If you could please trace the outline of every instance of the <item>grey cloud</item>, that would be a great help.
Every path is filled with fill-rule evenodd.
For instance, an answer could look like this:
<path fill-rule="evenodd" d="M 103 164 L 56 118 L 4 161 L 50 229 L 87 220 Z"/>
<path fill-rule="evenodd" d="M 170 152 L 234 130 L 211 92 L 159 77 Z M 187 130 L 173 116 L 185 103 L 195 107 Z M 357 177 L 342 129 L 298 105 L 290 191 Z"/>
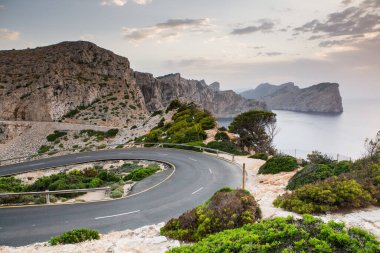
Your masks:
<path fill-rule="evenodd" d="M 261 24 L 256 26 L 249 26 L 242 28 L 237 28 L 232 31 L 231 34 L 236 35 L 241 35 L 253 33 L 258 32 L 270 32 L 273 30 L 275 23 L 269 20 L 261 20 Z"/>
<path fill-rule="evenodd" d="M 132 41 L 139 41 L 144 40 L 150 38 L 167 38 L 179 36 L 182 32 L 208 32 L 212 31 L 212 26 L 210 20 L 207 18 L 203 19 L 170 19 L 162 23 L 158 23 L 154 25 L 140 28 L 132 28 L 126 27 L 122 28 L 123 33 L 124 37 Z"/>
<path fill-rule="evenodd" d="M 295 32 L 308 32 L 316 34 L 309 39 L 313 39 L 322 34 L 326 35 L 327 37 L 360 35 L 361 34 L 376 32 L 380 30 L 377 26 L 380 24 L 380 16 L 377 8 L 380 7 L 378 0 L 366 0 L 361 4 L 357 7 L 350 7 L 340 12 L 331 13 L 324 22 L 316 19 L 309 22 L 300 27 L 294 29 Z"/>

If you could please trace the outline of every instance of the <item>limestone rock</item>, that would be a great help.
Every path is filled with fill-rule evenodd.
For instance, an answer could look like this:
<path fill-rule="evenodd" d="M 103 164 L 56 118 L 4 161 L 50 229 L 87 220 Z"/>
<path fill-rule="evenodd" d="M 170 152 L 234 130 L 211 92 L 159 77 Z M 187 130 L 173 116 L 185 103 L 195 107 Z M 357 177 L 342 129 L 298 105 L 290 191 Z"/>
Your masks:
<path fill-rule="evenodd" d="M 335 83 L 322 83 L 308 87 L 308 88 L 301 89 L 293 83 L 287 83 L 277 86 L 266 83 L 260 85 L 255 89 L 246 91 L 240 94 L 246 98 L 250 98 L 265 102 L 268 105 L 269 109 L 280 110 L 285 110 L 305 112 L 328 113 L 339 113 L 343 112 L 342 99 L 339 90 L 339 84 Z"/>

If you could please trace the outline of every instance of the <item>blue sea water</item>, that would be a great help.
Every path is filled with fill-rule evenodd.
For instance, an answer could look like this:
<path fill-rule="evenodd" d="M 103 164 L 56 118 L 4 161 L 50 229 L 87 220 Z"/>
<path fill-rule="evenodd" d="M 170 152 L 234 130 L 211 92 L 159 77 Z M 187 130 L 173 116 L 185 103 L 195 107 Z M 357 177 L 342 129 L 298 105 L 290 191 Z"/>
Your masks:
<path fill-rule="evenodd" d="M 313 114 L 274 110 L 277 115 L 277 123 L 279 131 L 275 138 L 274 143 L 277 149 L 289 154 L 295 155 L 298 157 L 304 157 L 313 150 L 317 150 L 335 157 L 339 156 L 338 159 L 356 159 L 362 156 L 365 150 L 364 145 L 365 138 L 374 138 L 377 132 L 380 131 L 380 99 L 371 100 L 348 99 L 343 101 L 344 113 L 337 115 Z M 233 119 L 218 119 L 219 123 L 224 126 L 228 126 Z"/>

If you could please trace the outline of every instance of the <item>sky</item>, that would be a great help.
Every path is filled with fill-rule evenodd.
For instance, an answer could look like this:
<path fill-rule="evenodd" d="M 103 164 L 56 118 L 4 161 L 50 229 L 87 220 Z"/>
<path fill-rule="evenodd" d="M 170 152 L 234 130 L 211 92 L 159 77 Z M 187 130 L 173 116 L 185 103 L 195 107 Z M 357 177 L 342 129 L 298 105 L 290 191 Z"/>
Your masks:
<path fill-rule="evenodd" d="M 231 89 L 238 91 L 254 88 L 261 83 L 281 84 L 290 81 L 301 87 L 305 87 L 322 82 L 339 82 L 343 99 L 350 98 L 373 98 L 380 99 L 380 0 L 322 0 L 316 1 L 292 0 L 111 0 L 0 0 L 0 50 L 31 48 L 67 41 L 87 40 L 128 58 L 133 69 L 144 72 L 149 72 L 157 76 L 173 73 L 181 73 L 182 77 L 190 79 L 204 80 L 208 83 L 219 81 L 222 89 Z"/>

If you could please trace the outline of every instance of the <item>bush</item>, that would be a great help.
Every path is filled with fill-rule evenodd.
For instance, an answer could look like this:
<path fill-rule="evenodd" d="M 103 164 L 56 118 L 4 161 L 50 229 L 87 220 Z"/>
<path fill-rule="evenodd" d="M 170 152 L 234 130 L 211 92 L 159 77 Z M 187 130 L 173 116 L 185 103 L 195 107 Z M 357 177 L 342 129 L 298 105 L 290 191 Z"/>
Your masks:
<path fill-rule="evenodd" d="M 55 130 L 57 131 L 54 131 L 54 133 L 49 135 L 45 138 L 47 138 L 47 141 L 52 142 L 56 141 L 59 138 L 68 134 L 65 132 L 59 131 Z"/>
<path fill-rule="evenodd" d="M 249 192 L 242 190 L 234 190 L 227 188 L 223 188 L 212 196 L 210 200 L 199 206 L 191 210 L 186 212 L 179 217 L 169 220 L 161 230 L 161 234 L 171 238 L 189 242 L 194 241 L 198 241 L 210 234 L 216 233 L 227 229 L 231 229 L 243 226 L 245 224 L 250 224 L 258 221 L 261 217 L 261 212 L 253 196 L 249 194 Z"/>
<path fill-rule="evenodd" d="M 180 108 L 182 104 L 178 101 L 180 100 L 174 99 L 176 100 L 172 100 L 168 107 L 167 106 L 166 113 L 168 113 L 169 111 L 173 111 L 172 110 Z"/>
<path fill-rule="evenodd" d="M 351 164 L 351 162 L 345 161 L 335 162 L 329 165 L 323 164 L 311 164 L 307 165 L 301 170 L 296 173 L 288 182 L 287 189 L 292 190 L 296 189 L 306 184 L 312 183 L 318 181 L 323 180 L 332 176 L 337 176 L 343 173 L 348 172 Z"/>
<path fill-rule="evenodd" d="M 257 159 L 266 160 L 264 161 L 268 160 L 268 155 L 265 153 L 259 153 L 249 156 L 249 158 L 256 159 Z"/>
<path fill-rule="evenodd" d="M 23 191 L 24 187 L 20 179 L 16 179 L 15 177 L 0 177 L 0 192 L 5 192 L 3 193 L 10 192 L 19 192 Z"/>
<path fill-rule="evenodd" d="M 228 135 L 224 132 L 218 132 L 215 134 L 215 138 L 214 139 L 218 141 L 229 141 L 230 139 Z"/>
<path fill-rule="evenodd" d="M 287 172 L 292 171 L 298 167 L 297 161 L 294 157 L 290 156 L 278 156 L 270 158 L 264 165 L 262 165 L 259 169 L 258 174 L 275 174 L 281 172 Z"/>
<path fill-rule="evenodd" d="M 243 155 L 244 153 L 245 152 L 240 152 L 237 148 L 237 146 L 231 142 L 217 141 L 211 141 L 205 146 L 208 148 L 215 149 L 229 153 L 237 155 Z"/>
<path fill-rule="evenodd" d="M 121 198 L 123 195 L 123 191 L 122 191 L 119 189 L 116 189 L 112 191 L 111 192 L 110 194 L 111 198 Z"/>
<path fill-rule="evenodd" d="M 148 167 L 146 168 L 141 168 L 132 170 L 130 174 L 126 175 L 124 178 L 124 180 L 140 181 L 145 178 L 153 174 L 159 170 L 159 168 L 156 168 Z"/>
<path fill-rule="evenodd" d="M 194 252 L 222 253 L 278 252 L 286 253 L 295 252 L 356 252 L 377 253 L 380 249 L 380 244 L 373 235 L 361 229 L 354 227 L 347 229 L 343 223 L 332 221 L 325 223 L 320 219 L 315 218 L 309 215 L 304 215 L 302 219 L 295 219 L 290 216 L 285 218 L 279 217 L 271 219 L 267 219 L 255 224 L 249 224 L 237 229 L 228 230 L 212 235 L 193 245 L 186 245 L 172 249 L 169 253 L 189 253 Z"/>
<path fill-rule="evenodd" d="M 84 228 L 79 228 L 81 229 L 76 229 L 66 232 L 65 232 L 59 236 L 55 237 L 52 237 L 49 241 L 50 245 L 67 244 L 72 244 L 82 242 L 88 240 L 96 240 L 100 239 L 100 236 L 98 231 L 90 229 Z"/>
<path fill-rule="evenodd" d="M 312 153 L 307 155 L 307 159 L 308 159 L 310 163 L 315 164 L 331 164 L 333 162 L 333 158 L 329 156 L 318 151 L 312 151 Z"/>
<path fill-rule="evenodd" d="M 50 146 L 42 145 L 37 152 L 39 153 L 37 154 L 42 154 L 48 152 L 50 150 Z"/>
<path fill-rule="evenodd" d="M 309 184 L 297 189 L 291 193 L 287 193 L 276 198 L 273 204 L 277 207 L 283 208 L 287 210 L 299 213 L 321 213 L 332 212 L 344 209 L 350 209 L 369 206 L 370 204 L 374 203 L 374 201 L 370 194 L 365 190 L 354 180 L 350 180 L 343 177 L 340 178 L 336 177 L 332 177 L 326 180 L 313 184 Z"/>
<path fill-rule="evenodd" d="M 105 133 L 105 138 L 112 138 L 116 136 L 118 134 L 119 130 L 120 129 L 111 129 L 106 132 Z"/>

